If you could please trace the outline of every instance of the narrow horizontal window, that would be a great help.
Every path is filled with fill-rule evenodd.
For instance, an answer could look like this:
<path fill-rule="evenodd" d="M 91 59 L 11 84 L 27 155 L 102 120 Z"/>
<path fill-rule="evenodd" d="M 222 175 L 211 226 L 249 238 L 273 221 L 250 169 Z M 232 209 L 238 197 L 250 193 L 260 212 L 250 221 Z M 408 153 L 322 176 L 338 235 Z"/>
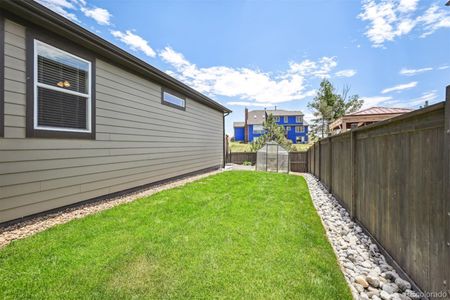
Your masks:
<path fill-rule="evenodd" d="M 162 92 L 162 103 L 170 106 L 184 110 L 185 110 L 186 105 L 186 101 L 185 97 L 182 96 L 177 93 L 163 89 Z"/>
<path fill-rule="evenodd" d="M 34 129 L 53 131 L 84 132 L 89 133 L 91 130 L 91 62 L 34 39 Z"/>
<path fill-rule="evenodd" d="M 304 126 L 297 126 L 296 125 L 295 130 L 297 133 L 304 132 Z"/>

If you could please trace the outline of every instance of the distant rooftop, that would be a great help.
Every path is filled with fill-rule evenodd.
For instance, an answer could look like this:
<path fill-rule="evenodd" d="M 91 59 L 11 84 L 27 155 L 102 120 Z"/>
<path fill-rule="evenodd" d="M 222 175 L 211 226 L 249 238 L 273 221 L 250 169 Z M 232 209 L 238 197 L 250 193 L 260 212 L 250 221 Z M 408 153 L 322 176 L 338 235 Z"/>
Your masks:
<path fill-rule="evenodd" d="M 406 113 L 412 111 L 412 109 L 402 108 L 398 108 L 380 107 L 372 107 L 365 109 L 352 113 L 346 114 L 349 115 L 366 115 L 385 114 L 399 114 Z"/>
<path fill-rule="evenodd" d="M 253 110 L 248 112 L 248 124 L 262 124 L 265 119 L 265 113 L 266 111 L 268 115 L 271 114 L 275 116 L 303 116 L 303 113 L 300 111 L 277 110 Z"/>

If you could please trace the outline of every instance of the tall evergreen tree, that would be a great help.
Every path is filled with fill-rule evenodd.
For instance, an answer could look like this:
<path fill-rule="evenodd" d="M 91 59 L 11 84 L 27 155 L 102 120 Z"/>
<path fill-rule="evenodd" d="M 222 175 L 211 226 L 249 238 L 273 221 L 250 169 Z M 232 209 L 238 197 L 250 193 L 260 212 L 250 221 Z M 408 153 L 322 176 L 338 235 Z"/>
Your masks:
<path fill-rule="evenodd" d="M 314 135 L 321 138 L 328 136 L 329 132 L 329 124 L 343 115 L 359 110 L 363 104 L 363 100 L 360 99 L 358 95 L 349 96 L 350 87 L 344 86 L 342 93 L 338 94 L 330 81 L 324 78 L 321 83 L 318 91 L 312 102 L 308 103 L 308 107 L 313 110 L 314 119 L 312 121 L 310 132 Z"/>

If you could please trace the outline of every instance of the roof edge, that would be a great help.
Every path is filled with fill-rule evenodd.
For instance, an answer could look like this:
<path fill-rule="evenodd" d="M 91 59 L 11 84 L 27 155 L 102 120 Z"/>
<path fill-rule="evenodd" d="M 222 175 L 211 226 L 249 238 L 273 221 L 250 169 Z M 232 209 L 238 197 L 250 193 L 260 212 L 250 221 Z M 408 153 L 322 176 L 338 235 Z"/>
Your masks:
<path fill-rule="evenodd" d="M 85 48 L 113 61 L 118 62 L 121 66 L 136 72 L 166 86 L 186 95 L 196 101 L 224 113 L 233 112 L 224 106 L 158 69 L 106 40 L 38 3 L 32 0 L 15 1 L 11 0 L 0 1 L 0 7 L 11 14 L 25 20 L 25 22 L 34 24 L 52 32 L 70 39 L 75 43 L 80 44 Z"/>

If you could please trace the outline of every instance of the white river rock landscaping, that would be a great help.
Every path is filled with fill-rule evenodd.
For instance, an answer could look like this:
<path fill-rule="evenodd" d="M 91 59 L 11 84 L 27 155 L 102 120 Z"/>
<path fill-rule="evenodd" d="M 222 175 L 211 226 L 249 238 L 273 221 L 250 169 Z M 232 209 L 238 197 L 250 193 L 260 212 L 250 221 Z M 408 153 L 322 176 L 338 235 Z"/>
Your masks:
<path fill-rule="evenodd" d="M 399 277 L 395 270 L 387 263 L 385 257 L 379 252 L 378 248 L 363 231 L 361 227 L 351 220 L 350 215 L 314 176 L 310 174 L 302 174 L 308 185 L 311 197 L 315 207 L 324 225 L 329 240 L 335 252 L 345 277 L 351 289 L 354 299 L 395 300 L 420 299 L 419 295 L 411 290 L 411 284 Z"/>

